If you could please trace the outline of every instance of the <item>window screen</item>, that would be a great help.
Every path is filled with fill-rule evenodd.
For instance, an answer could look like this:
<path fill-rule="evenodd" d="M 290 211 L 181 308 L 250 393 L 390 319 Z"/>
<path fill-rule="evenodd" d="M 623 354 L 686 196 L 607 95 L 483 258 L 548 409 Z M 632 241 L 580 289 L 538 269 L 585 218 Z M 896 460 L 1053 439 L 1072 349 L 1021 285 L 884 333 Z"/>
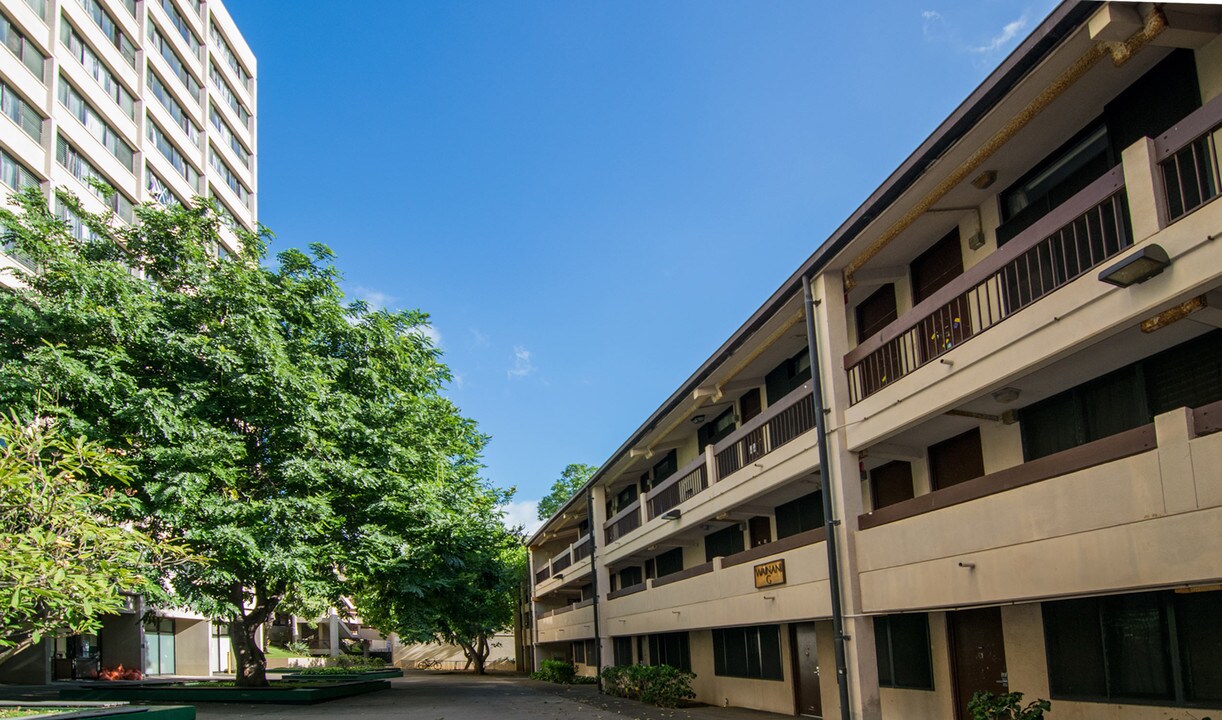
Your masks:
<path fill-rule="evenodd" d="M 765 625 L 761 626 L 720 629 L 713 630 L 715 675 L 722 676 L 774 680 L 783 680 L 779 625 Z"/>

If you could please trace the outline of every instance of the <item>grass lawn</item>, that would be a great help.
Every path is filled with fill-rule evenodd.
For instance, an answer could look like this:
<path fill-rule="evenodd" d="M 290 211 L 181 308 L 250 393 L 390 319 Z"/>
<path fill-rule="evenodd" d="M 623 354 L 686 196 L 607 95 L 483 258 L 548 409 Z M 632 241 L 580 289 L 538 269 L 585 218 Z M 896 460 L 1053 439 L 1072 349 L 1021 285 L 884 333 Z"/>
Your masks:
<path fill-rule="evenodd" d="M 6 707 L 0 709 L 0 720 L 8 720 L 14 718 L 19 718 L 58 713 L 70 712 L 75 710 L 75 708 L 16 708 Z"/>

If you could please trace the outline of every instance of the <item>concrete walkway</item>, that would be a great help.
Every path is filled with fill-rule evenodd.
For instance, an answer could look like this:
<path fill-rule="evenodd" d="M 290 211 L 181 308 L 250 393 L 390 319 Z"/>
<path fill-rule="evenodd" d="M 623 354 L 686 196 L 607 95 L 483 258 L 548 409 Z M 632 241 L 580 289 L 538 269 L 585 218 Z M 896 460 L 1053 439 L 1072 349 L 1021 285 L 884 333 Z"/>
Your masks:
<path fill-rule="evenodd" d="M 197 720 L 232 720 L 238 718 L 292 718 L 342 718 L 346 720 L 531 720 L 567 720 L 574 717 L 583 720 L 778 720 L 786 716 L 739 709 L 706 707 L 666 710 L 622 699 L 599 695 L 594 686 L 560 686 L 507 675 L 476 676 L 463 673 L 409 671 L 403 679 L 394 679 L 390 690 L 309 706 L 226 704 L 202 703 L 197 705 Z"/>

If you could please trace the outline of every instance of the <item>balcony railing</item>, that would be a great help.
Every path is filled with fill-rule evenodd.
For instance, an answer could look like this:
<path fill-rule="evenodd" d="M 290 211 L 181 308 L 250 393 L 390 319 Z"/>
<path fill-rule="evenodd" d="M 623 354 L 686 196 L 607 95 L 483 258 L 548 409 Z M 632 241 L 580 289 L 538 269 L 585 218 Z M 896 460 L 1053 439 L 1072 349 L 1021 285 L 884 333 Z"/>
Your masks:
<path fill-rule="evenodd" d="M 717 477 L 724 478 L 746 465 L 756 461 L 815 427 L 814 405 L 810 382 L 808 382 L 792 392 L 766 411 L 744 425 L 715 446 Z"/>
<path fill-rule="evenodd" d="M 573 561 L 571 553 L 569 549 L 566 549 L 563 553 L 552 558 L 551 563 L 552 572 L 557 573 L 571 566 Z"/>
<path fill-rule="evenodd" d="M 604 524 L 606 542 L 613 542 L 641 526 L 641 501 L 639 497 L 637 500 L 624 508 Z"/>
<path fill-rule="evenodd" d="M 844 361 L 848 374 L 851 402 L 855 404 L 1048 295 L 1129 247 L 1132 243 L 1122 168 L 1118 166 L 1098 179 L 1010 241 L 846 355 Z"/>
<path fill-rule="evenodd" d="M 746 464 L 755 462 L 813 428 L 815 423 L 813 398 L 809 381 L 787 395 L 718 443 L 706 449 L 706 454 L 693 460 L 604 523 L 606 542 L 611 544 L 642 525 L 641 506 L 647 508 L 648 520 L 652 520 L 706 490 L 713 484 L 742 468 Z"/>
<path fill-rule="evenodd" d="M 589 557 L 592 553 L 593 547 L 591 535 L 587 534 L 572 545 L 572 554 L 573 562 L 579 562 Z"/>
<path fill-rule="evenodd" d="M 549 559 L 547 563 L 535 573 L 535 580 L 537 584 L 554 577 L 562 571 L 589 557 L 592 552 L 592 537 L 587 534 L 577 540 L 566 549 Z"/>
<path fill-rule="evenodd" d="M 1171 223 L 1185 216 L 1218 196 L 1222 185 L 1214 133 L 1222 126 L 1222 95 L 1209 102 L 1183 119 L 1167 132 L 1155 140 L 1155 160 L 1160 166 L 1165 204 L 1165 223 Z"/>
<path fill-rule="evenodd" d="M 551 574 L 551 569 L 549 564 L 535 573 L 536 584 L 544 581 L 550 578 Z"/>
<path fill-rule="evenodd" d="M 708 488 L 708 475 L 705 457 L 700 456 L 683 468 L 676 472 L 649 492 L 647 503 L 649 519 L 657 517 L 697 494 Z"/>

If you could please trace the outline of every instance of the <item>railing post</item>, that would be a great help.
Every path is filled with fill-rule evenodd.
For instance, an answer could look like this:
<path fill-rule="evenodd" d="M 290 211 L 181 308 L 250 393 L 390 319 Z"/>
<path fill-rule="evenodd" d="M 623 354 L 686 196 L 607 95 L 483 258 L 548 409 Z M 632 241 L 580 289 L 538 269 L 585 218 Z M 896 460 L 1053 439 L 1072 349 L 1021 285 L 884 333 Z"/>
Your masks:
<path fill-rule="evenodd" d="M 1122 165 L 1132 231 L 1132 244 L 1136 244 L 1158 232 L 1167 225 L 1167 213 L 1161 167 L 1155 161 L 1155 144 L 1151 138 L 1142 138 L 1122 151 Z"/>
<path fill-rule="evenodd" d="M 718 481 L 716 465 L 716 454 L 714 444 L 707 444 L 704 450 L 706 477 L 707 486 L 711 486 Z"/>

